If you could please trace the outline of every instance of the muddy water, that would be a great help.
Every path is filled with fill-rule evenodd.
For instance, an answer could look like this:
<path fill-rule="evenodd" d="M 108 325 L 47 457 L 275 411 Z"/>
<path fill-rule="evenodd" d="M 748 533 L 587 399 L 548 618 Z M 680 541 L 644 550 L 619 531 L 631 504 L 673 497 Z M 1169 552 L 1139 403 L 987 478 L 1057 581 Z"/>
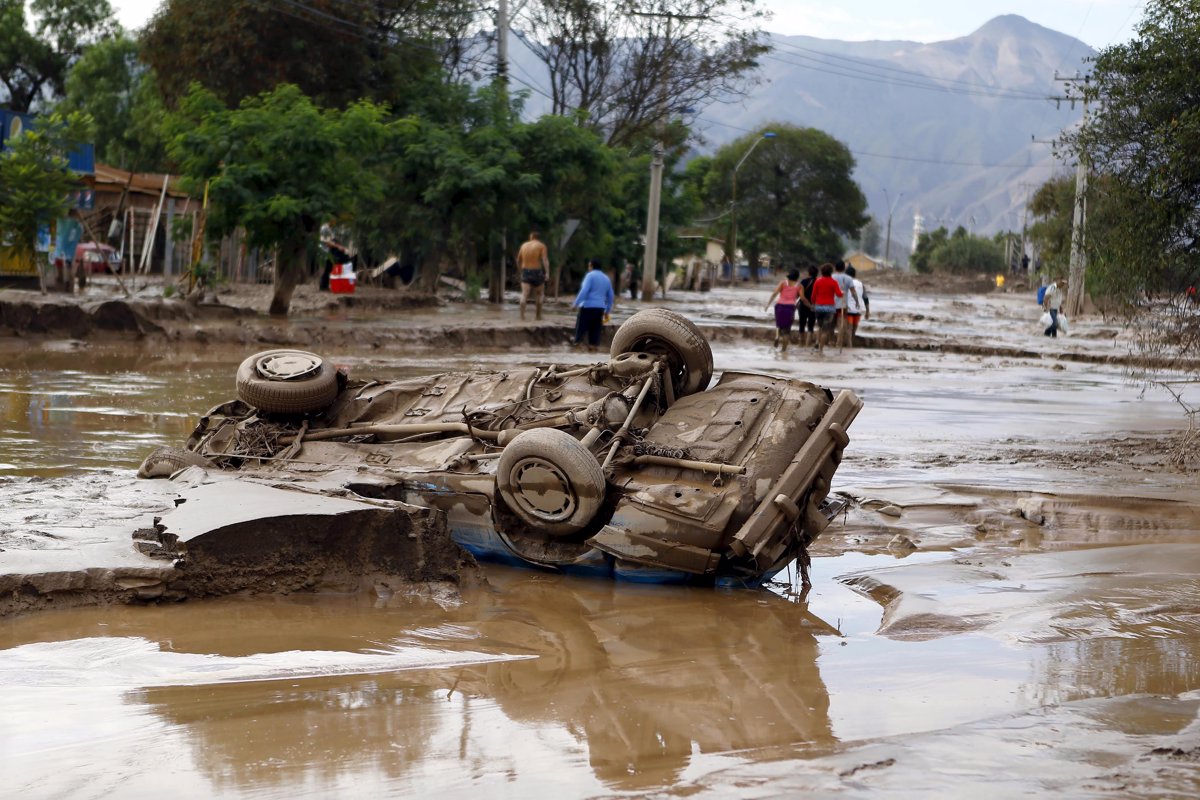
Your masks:
<path fill-rule="evenodd" d="M 1200 514 L 1194 506 L 1194 477 L 1145 473 L 1117 463 L 1079 472 L 1013 455 L 1043 442 L 1082 449 L 1090 439 L 1177 426 L 1172 406 L 1127 384 L 1119 370 L 1071 364 L 862 351 L 840 358 L 756 347 L 716 348 L 717 365 L 776 371 L 858 391 L 868 400 L 834 487 L 903 505 L 899 519 L 865 506 L 827 532 L 814 562 L 814 590 L 801 604 L 782 586 L 767 594 L 634 587 L 489 568 L 489 585 L 461 598 L 294 597 L 62 611 L 0 621 L 0 753 L 5 791 L 32 797 L 140 795 L 290 797 L 300 795 L 588 796 L 633 793 L 895 796 L 1002 796 L 1056 790 L 1072 795 L 1195 796 L 1200 784 L 1188 755 L 1200 747 L 1200 581 Z M 5 353 L 0 375 L 0 461 L 7 476 L 67 475 L 107 470 L 124 478 L 153 444 L 181 442 L 198 412 L 228 397 L 241 349 L 218 349 L 199 354 L 46 347 Z M 358 373 L 398 376 L 457 366 L 512 364 L 511 353 L 485 353 L 455 364 L 437 352 L 359 357 L 328 354 Z M 564 349 L 528 355 L 567 362 L 589 358 Z M 916 551 L 886 549 L 898 533 L 918 543 Z M 1012 515 L 1019 502 L 1040 524 Z"/>

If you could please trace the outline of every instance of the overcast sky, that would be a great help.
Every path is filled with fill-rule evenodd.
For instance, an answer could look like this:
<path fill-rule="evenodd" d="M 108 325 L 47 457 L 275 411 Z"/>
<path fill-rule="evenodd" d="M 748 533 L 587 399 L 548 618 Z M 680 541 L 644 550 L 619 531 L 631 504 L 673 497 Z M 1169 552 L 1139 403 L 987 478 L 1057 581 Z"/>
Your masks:
<path fill-rule="evenodd" d="M 1009 13 L 1018 14 L 1047 27 L 1075 37 L 1096 48 L 1128 39 L 1141 14 L 1142 0 L 939 0 L 842 0 L 815 2 L 808 0 L 764 0 L 764 4 L 774 12 L 774 19 L 765 27 L 774 32 L 849 40 L 882 39 L 900 39 L 930 42 L 967 35 L 993 17 Z M 159 5 L 159 0 L 110 0 L 124 26 L 131 29 L 141 27 Z"/>

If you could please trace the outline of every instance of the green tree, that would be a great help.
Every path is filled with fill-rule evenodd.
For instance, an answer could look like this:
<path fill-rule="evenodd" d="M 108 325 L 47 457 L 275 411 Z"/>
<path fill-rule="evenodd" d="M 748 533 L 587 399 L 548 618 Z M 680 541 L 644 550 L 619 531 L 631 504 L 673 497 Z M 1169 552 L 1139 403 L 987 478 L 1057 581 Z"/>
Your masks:
<path fill-rule="evenodd" d="M 477 11 L 472 0 L 306 0 L 302 2 L 269 2 L 265 0 L 165 0 L 141 35 L 141 56 L 155 70 L 164 99 L 172 106 L 188 93 L 191 82 L 199 82 L 230 107 L 283 83 L 293 83 L 321 106 L 342 107 L 361 99 L 387 103 L 398 113 L 427 112 L 442 99 L 438 90 L 447 75 L 457 76 L 474 65 L 484 48 L 473 47 L 467 36 Z"/>
<path fill-rule="evenodd" d="M 1034 220 L 1029 229 L 1030 238 L 1036 248 L 1045 270 L 1052 276 L 1065 276 L 1068 270 L 1071 244 L 1075 188 L 1075 176 L 1063 175 L 1050 180 L 1037 189 L 1030 201 L 1029 210 Z"/>
<path fill-rule="evenodd" d="M 943 226 L 931 232 L 922 232 L 918 238 L 917 245 L 910 259 L 910 263 L 914 271 L 922 273 L 932 272 L 932 265 L 931 258 L 934 251 L 946 243 L 949 238 L 949 231 Z"/>
<path fill-rule="evenodd" d="M 765 252 L 785 261 L 830 260 L 841 256 L 842 238 L 855 238 L 859 229 L 866 223 L 866 198 L 851 176 L 856 162 L 845 145 L 822 131 L 774 122 L 717 150 L 705 184 L 710 209 L 727 210 L 732 199 L 732 177 L 736 166 L 767 130 L 776 134 L 753 149 L 737 173 L 737 200 L 736 215 L 738 247 L 746 252 L 750 263 L 756 263 L 759 255 Z"/>
<path fill-rule="evenodd" d="M 154 73 L 138 60 L 136 42 L 122 32 L 90 47 L 71 68 L 66 80 L 66 95 L 60 107 L 68 111 L 79 110 L 89 114 L 95 122 L 95 144 L 97 160 L 132 171 L 160 169 L 166 158 L 162 129 L 166 114 L 156 88 Z"/>
<path fill-rule="evenodd" d="M 999 272 L 1005 269 L 1003 245 L 995 240 L 968 233 L 966 229 L 959 225 L 950 236 L 933 247 L 928 255 L 928 268 L 935 271 L 967 273 L 978 272 Z"/>
<path fill-rule="evenodd" d="M 397 119 L 380 159 L 383 180 L 388 189 L 384 202 L 361 202 L 354 216 L 360 245 L 375 259 L 393 251 L 419 252 L 420 284 L 431 291 L 444 268 L 453 264 L 469 278 L 491 248 L 498 247 L 501 232 L 507 229 L 512 242 L 534 226 L 546 232 L 547 244 L 554 248 L 557 237 L 552 234 L 570 217 L 584 221 L 571 247 L 603 245 L 612 199 L 608 188 L 615 168 L 613 153 L 591 132 L 562 117 L 547 116 L 533 123 L 520 123 L 492 90 L 484 88 L 465 97 L 458 122 L 443 124 L 419 115 Z M 553 253 L 556 266 L 571 261 L 566 253 Z"/>
<path fill-rule="evenodd" d="M 26 0 L 0 0 L 0 85 L 5 90 L 0 100 L 17 112 L 28 112 L 35 109 L 48 97 L 60 96 L 64 93 L 66 77 L 71 64 L 79 58 L 88 46 L 116 32 L 118 28 L 107 0 L 33 0 L 27 4 L 33 16 L 26 18 Z"/>
<path fill-rule="evenodd" d="M 1090 189 L 1086 246 L 1089 266 L 1088 289 L 1115 298 L 1132 301 L 1140 291 L 1179 291 L 1200 281 L 1200 86 L 1195 79 L 1200 67 L 1200 3 L 1196 0 L 1149 0 L 1135 37 L 1126 43 L 1105 48 L 1095 58 L 1084 93 L 1093 103 L 1093 114 L 1087 125 L 1063 137 L 1068 151 L 1085 159 L 1096 173 L 1107 178 Z"/>
<path fill-rule="evenodd" d="M 90 134 L 90 120 L 84 114 L 72 113 L 67 115 L 54 114 L 38 119 L 34 125 L 26 128 L 18 135 L 8 140 L 6 149 L 0 153 L 0 242 L 6 242 L 21 258 L 33 258 L 39 226 L 65 215 L 69 207 L 68 193 L 80 184 L 79 176 L 70 170 L 65 156 L 78 142 L 87 140 Z"/>
<path fill-rule="evenodd" d="M 238 109 L 228 109 L 209 91 L 195 85 L 177 112 L 168 118 L 169 152 L 179 165 L 188 187 L 199 193 L 208 184 L 209 202 L 207 229 L 209 237 L 223 236 L 242 226 L 251 245 L 280 251 L 269 313 L 286 316 L 294 289 L 305 277 L 308 254 L 315 249 L 322 224 L 345 218 L 358 203 L 381 199 L 383 185 L 370 154 L 378 154 L 389 133 L 382 108 L 368 103 L 354 104 L 344 111 L 318 109 L 297 87 L 285 84 L 266 94 L 244 100 Z"/>

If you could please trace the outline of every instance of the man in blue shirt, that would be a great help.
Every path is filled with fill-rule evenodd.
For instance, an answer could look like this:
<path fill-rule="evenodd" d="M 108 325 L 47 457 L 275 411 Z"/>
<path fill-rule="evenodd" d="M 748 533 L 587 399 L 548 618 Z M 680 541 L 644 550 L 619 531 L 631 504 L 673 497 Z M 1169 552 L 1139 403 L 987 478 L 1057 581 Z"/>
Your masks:
<path fill-rule="evenodd" d="M 586 332 L 590 349 L 594 350 L 598 346 L 603 325 L 611 312 L 614 302 L 614 292 L 610 279 L 601 269 L 599 259 L 592 258 L 588 263 L 588 269 L 572 307 L 579 308 L 574 343 L 577 345 L 581 343 Z"/>

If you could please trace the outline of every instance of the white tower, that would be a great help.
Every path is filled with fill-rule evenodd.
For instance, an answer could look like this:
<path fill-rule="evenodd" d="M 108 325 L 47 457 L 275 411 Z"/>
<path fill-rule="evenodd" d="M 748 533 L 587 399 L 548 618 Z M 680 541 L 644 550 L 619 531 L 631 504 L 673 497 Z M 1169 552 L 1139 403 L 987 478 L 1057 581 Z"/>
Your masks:
<path fill-rule="evenodd" d="M 914 220 L 912 241 L 910 253 L 915 253 L 918 245 L 921 234 L 924 233 L 923 217 L 918 210 L 914 215 Z"/>

